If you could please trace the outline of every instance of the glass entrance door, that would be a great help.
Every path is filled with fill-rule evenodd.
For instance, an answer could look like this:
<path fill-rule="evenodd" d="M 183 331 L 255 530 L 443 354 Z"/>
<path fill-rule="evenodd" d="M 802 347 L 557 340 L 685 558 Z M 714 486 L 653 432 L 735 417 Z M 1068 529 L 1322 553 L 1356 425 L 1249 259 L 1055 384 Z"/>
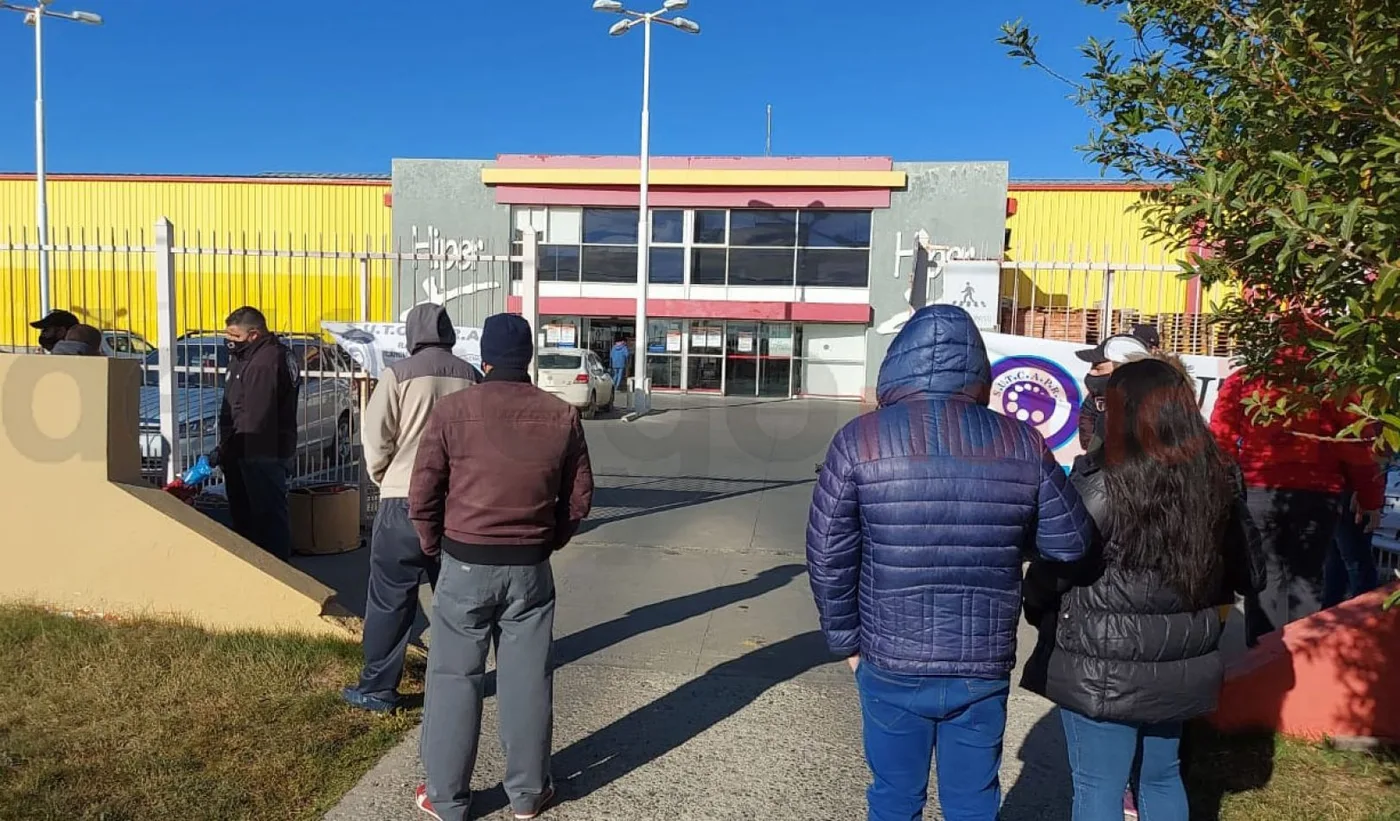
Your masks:
<path fill-rule="evenodd" d="M 758 391 L 758 395 L 764 397 L 779 397 L 786 398 L 791 396 L 791 385 L 793 346 L 793 325 L 789 323 L 765 323 L 761 326 Z"/>
<path fill-rule="evenodd" d="M 611 350 L 616 340 L 620 338 L 633 344 L 635 333 L 635 321 L 629 321 L 602 319 L 588 319 L 588 341 L 587 348 L 592 351 L 606 364 L 610 363 Z M 627 375 L 631 376 L 630 369 Z"/>
<path fill-rule="evenodd" d="M 725 395 L 748 396 L 757 396 L 759 355 L 759 323 L 728 322 L 726 330 L 726 356 Z"/>
<path fill-rule="evenodd" d="M 731 322 L 727 323 L 725 358 L 725 394 L 730 395 L 786 398 L 790 397 L 794 341 L 792 323 Z"/>

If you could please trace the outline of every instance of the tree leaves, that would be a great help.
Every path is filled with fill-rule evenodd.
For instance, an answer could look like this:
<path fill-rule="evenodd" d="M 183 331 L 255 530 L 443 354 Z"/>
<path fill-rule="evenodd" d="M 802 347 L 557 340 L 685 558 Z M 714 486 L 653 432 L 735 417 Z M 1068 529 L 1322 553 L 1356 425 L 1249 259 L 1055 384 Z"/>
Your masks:
<path fill-rule="evenodd" d="M 1152 235 L 1174 243 L 1184 257 L 1193 246 L 1213 249 L 1208 259 L 1188 258 L 1183 267 L 1210 284 L 1225 282 L 1231 289 L 1216 307 L 1216 320 L 1230 333 L 1243 368 L 1274 380 L 1287 391 L 1285 406 L 1260 411 L 1285 414 L 1327 398 L 1352 397 L 1359 415 L 1380 430 L 1380 442 L 1400 442 L 1400 195 L 1400 3 L 1316 3 L 1303 0 L 1084 0 L 1088 5 L 1116 11 L 1130 35 L 1123 43 L 1089 39 L 1081 50 L 1089 65 L 1077 81 L 1053 70 L 1037 51 L 1040 43 L 1025 22 L 1007 23 L 999 40 L 1011 55 L 1073 86 L 1075 99 L 1097 124 L 1084 151 L 1093 161 L 1132 180 L 1171 183 L 1146 195 L 1140 207 Z M 1282 350 L 1300 350 L 1306 355 L 1281 357 Z"/>

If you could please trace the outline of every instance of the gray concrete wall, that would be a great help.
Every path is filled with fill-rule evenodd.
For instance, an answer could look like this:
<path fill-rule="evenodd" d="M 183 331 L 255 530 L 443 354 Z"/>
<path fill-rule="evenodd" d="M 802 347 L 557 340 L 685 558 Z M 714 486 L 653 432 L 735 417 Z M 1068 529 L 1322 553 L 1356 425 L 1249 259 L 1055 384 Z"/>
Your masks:
<path fill-rule="evenodd" d="M 867 333 L 866 387 L 872 396 L 879 367 L 903 316 L 910 311 L 908 294 L 914 261 L 915 235 L 920 229 L 929 233 L 932 244 L 949 249 L 942 254 L 948 258 L 1002 259 L 1009 166 L 1004 162 L 955 162 L 951 163 L 895 163 L 895 169 L 908 173 L 908 190 L 893 192 L 890 209 L 874 211 L 870 294 L 873 311 L 873 326 Z M 930 267 L 929 303 L 941 296 L 942 280 L 934 268 L 939 260 L 936 254 Z"/>
<path fill-rule="evenodd" d="M 392 163 L 392 225 L 398 251 L 445 254 L 448 260 L 403 262 L 394 277 L 394 309 L 397 316 L 420 302 L 435 301 L 446 305 L 456 325 L 479 326 L 487 315 L 505 310 L 510 281 L 508 264 L 473 261 L 476 255 L 509 255 L 510 207 L 496 204 L 494 190 L 481 183 L 481 170 L 493 162 L 481 160 L 394 159 Z"/>

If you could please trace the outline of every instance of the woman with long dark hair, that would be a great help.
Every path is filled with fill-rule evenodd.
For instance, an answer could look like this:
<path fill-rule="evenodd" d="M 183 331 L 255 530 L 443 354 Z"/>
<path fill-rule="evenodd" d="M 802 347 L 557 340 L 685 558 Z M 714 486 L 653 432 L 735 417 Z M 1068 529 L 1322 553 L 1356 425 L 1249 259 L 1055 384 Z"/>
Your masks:
<path fill-rule="evenodd" d="M 1101 445 L 1078 461 L 1071 478 L 1098 527 L 1103 551 L 1091 567 L 1082 566 L 1069 575 L 1046 563 L 1032 563 L 1024 588 L 1027 619 L 1040 628 L 1040 639 L 1021 684 L 1060 705 L 1074 784 L 1074 821 L 1122 821 L 1123 793 L 1131 779 L 1138 784 L 1137 810 L 1144 821 L 1188 821 L 1188 810 L 1178 757 L 1183 722 L 1213 711 L 1224 676 L 1218 645 L 1224 628 L 1220 608 L 1263 585 L 1264 568 L 1257 535 L 1244 504 L 1242 478 L 1211 437 L 1184 371 L 1158 358 L 1121 365 L 1109 379 Z"/>

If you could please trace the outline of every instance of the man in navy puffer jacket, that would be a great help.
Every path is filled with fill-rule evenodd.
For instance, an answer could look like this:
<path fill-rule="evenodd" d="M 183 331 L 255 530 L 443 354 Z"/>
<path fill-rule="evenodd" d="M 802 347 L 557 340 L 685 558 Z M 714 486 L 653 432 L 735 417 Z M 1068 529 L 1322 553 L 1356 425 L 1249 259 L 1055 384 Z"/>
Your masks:
<path fill-rule="evenodd" d="M 1037 431 L 1025 424 L 987 409 L 991 370 L 982 337 L 967 312 L 955 306 L 933 305 L 917 311 L 893 342 L 878 374 L 879 409 L 851 421 L 833 439 L 814 494 L 807 533 L 808 568 L 823 631 L 832 651 L 850 660 L 861 696 L 866 757 L 874 777 L 868 796 L 870 821 L 918 821 L 925 805 L 933 750 L 938 747 L 939 799 L 947 821 L 995 821 L 1000 801 L 998 774 L 1019 611 L 1023 561 L 1034 550 L 1047 559 L 1068 562 L 1082 559 L 1094 543 L 1093 527 L 1082 502 Z"/>

